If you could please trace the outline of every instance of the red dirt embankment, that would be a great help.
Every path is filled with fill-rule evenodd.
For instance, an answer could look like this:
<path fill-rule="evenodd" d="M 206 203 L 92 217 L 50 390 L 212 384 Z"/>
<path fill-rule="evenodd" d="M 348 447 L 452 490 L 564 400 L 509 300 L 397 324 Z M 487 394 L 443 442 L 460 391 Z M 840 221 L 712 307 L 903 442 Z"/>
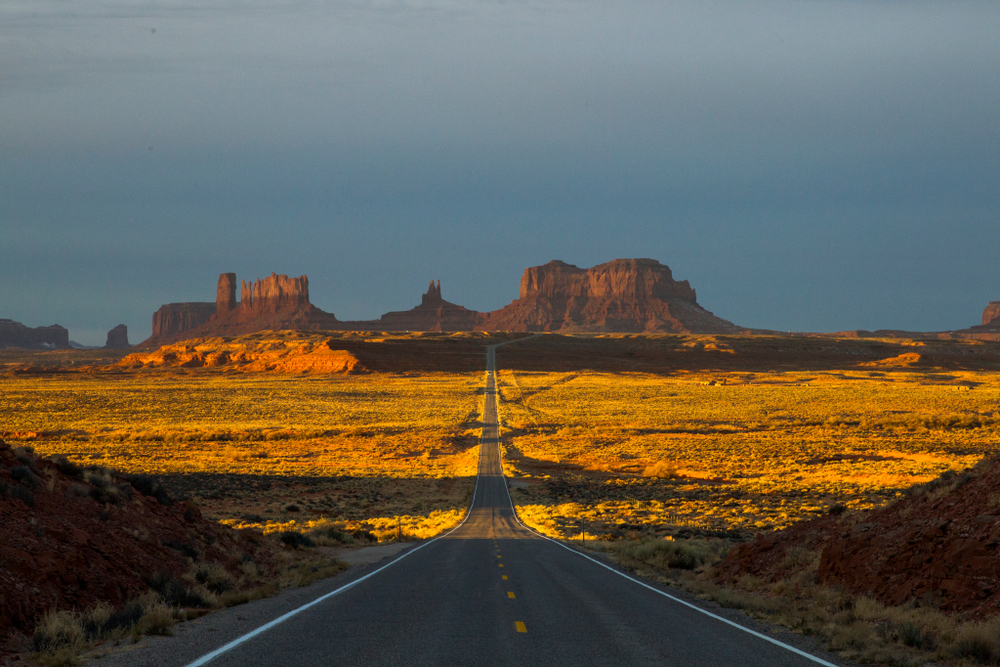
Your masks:
<path fill-rule="evenodd" d="M 819 583 L 840 586 L 856 594 L 869 595 L 886 604 L 898 605 L 914 599 L 946 611 L 984 617 L 1000 611 L 1000 460 L 993 457 L 960 474 L 950 472 L 936 480 L 913 489 L 909 496 L 878 510 L 818 518 L 763 537 L 734 549 L 720 567 L 721 579 L 731 581 L 746 573 L 774 580 L 781 576 L 783 565 L 794 548 L 821 551 L 817 577 Z"/>
<path fill-rule="evenodd" d="M 29 635 L 40 617 L 50 610 L 85 610 L 103 602 L 117 607 L 148 590 L 147 579 L 158 572 L 180 577 L 190 566 L 189 557 L 221 565 L 231 574 L 240 575 L 240 557 L 253 558 L 263 571 L 272 565 L 267 546 L 259 546 L 260 537 L 248 531 L 237 531 L 202 518 L 199 509 L 191 502 L 171 502 L 165 491 L 149 478 L 140 477 L 129 480 L 108 469 L 79 467 L 71 463 L 39 459 L 25 449 L 15 450 L 0 440 L 0 636 Z"/>

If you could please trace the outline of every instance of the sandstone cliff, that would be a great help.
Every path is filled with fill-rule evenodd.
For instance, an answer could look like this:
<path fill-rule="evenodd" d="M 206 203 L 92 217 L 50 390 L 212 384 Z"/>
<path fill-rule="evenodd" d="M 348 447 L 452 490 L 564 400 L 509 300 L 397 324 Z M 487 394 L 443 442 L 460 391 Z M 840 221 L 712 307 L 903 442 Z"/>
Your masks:
<path fill-rule="evenodd" d="M 185 302 L 162 305 L 153 315 L 152 324 L 152 339 L 165 339 L 172 338 L 192 330 L 205 323 L 216 311 L 216 304 L 209 302 Z"/>
<path fill-rule="evenodd" d="M 10 319 L 0 319 L 0 348 L 6 347 L 32 349 L 47 349 L 66 348 L 70 347 L 67 329 L 59 325 L 46 326 L 31 328 Z"/>
<path fill-rule="evenodd" d="M 125 324 L 119 324 L 108 332 L 106 343 L 104 349 L 126 349 L 131 347 L 128 341 L 127 328 Z"/>
<path fill-rule="evenodd" d="M 619 259 L 585 270 L 558 260 L 527 269 L 522 277 L 520 298 L 501 310 L 487 313 L 477 330 L 615 332 L 738 333 L 743 329 L 706 311 L 697 304 L 695 290 L 685 281 L 675 281 L 669 268 L 652 259 Z"/>

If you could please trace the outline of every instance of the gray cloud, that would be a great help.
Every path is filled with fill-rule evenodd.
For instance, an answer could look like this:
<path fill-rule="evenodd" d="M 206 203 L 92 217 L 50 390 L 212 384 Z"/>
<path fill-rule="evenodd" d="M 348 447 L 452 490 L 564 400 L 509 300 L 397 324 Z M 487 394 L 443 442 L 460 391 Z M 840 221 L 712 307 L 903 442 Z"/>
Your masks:
<path fill-rule="evenodd" d="M 1000 108 L 1000 8 L 993 2 L 324 2 L 86 3 L 21 0 L 0 8 L 0 235 L 0 316 L 99 332 L 123 320 L 144 336 L 152 310 L 165 301 L 211 298 L 214 278 L 220 271 L 309 273 L 315 302 L 345 318 L 369 317 L 414 304 L 425 280 L 442 278 L 446 297 L 477 309 L 496 308 L 513 298 L 522 268 L 557 257 L 588 266 L 618 256 L 655 256 L 692 281 L 706 307 L 741 324 L 787 329 L 950 328 L 973 324 L 986 300 L 1000 298 L 996 272 L 1000 138 L 995 109 Z"/>

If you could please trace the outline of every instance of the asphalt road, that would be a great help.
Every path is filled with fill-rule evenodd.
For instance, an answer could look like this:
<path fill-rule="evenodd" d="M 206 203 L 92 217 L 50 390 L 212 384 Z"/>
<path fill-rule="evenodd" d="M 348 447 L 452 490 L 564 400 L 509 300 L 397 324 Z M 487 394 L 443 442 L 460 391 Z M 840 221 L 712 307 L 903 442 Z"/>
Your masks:
<path fill-rule="evenodd" d="M 491 348 L 478 480 L 472 506 L 466 521 L 451 533 L 413 549 L 362 578 L 344 582 L 310 606 L 249 638 L 238 638 L 220 651 L 202 644 L 203 657 L 174 664 L 226 666 L 435 665 L 516 665 L 553 667 L 557 665 L 646 665 L 772 667 L 829 664 L 736 627 L 729 622 L 664 595 L 680 595 L 668 588 L 632 580 L 614 570 L 527 530 L 515 518 L 500 464 Z"/>

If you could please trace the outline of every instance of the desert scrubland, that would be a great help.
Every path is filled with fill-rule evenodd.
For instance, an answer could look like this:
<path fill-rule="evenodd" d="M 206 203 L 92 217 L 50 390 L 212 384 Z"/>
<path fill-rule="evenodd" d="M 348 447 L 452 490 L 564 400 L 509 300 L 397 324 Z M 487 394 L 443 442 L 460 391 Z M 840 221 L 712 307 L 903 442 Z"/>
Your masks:
<path fill-rule="evenodd" d="M 838 504 L 852 510 L 869 509 L 901 495 L 906 488 L 972 465 L 995 448 L 1000 412 L 1000 377 L 982 372 L 928 373 L 860 371 L 686 374 L 665 377 L 645 374 L 500 372 L 500 386 L 507 468 L 519 487 L 515 493 L 523 514 L 553 536 L 568 537 L 580 532 L 617 537 L 633 533 L 665 533 L 682 527 L 718 531 L 773 530 L 824 513 Z"/>
<path fill-rule="evenodd" d="M 81 463 L 102 465 L 125 472 L 156 475 L 174 494 L 194 498 L 207 516 L 237 527 L 253 526 L 268 531 L 308 529 L 319 520 L 394 538 L 399 530 L 411 537 L 427 536 L 459 520 L 471 493 L 476 466 L 482 374 L 367 375 L 314 377 L 228 376 L 211 373 L 139 373 L 66 377 L 19 376 L 3 378 L 4 418 L 1 437 L 13 445 L 31 445 L 41 456 L 63 455 Z"/>

